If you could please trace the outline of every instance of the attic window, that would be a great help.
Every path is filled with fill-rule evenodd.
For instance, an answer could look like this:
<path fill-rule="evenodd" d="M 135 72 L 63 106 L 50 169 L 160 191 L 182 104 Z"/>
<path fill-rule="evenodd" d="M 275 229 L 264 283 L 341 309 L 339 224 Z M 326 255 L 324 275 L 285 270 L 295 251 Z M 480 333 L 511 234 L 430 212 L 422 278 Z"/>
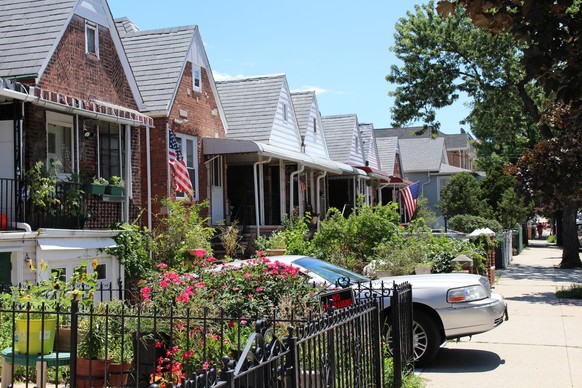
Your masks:
<path fill-rule="evenodd" d="M 287 104 L 283 104 L 283 120 L 286 121 L 288 120 L 287 109 Z"/>
<path fill-rule="evenodd" d="M 193 64 L 192 67 L 193 88 L 193 91 L 200 92 L 201 92 L 201 67 Z"/>
<path fill-rule="evenodd" d="M 87 21 L 85 25 L 86 53 L 94 55 L 99 58 L 99 47 L 98 32 L 97 25 Z"/>
<path fill-rule="evenodd" d="M 313 132 L 316 133 L 317 131 L 317 122 L 315 118 L 313 120 Z"/>

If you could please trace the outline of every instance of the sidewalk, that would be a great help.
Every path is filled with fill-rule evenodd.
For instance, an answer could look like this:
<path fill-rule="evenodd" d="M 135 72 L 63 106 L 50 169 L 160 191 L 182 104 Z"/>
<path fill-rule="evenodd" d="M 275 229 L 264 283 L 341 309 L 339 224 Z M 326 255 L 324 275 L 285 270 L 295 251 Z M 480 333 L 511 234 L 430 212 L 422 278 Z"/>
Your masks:
<path fill-rule="evenodd" d="M 494 291 L 504 296 L 508 304 L 509 320 L 491 331 L 468 338 L 463 338 L 458 342 L 447 342 L 432 363 L 425 368 L 419 368 L 415 371 L 424 379 L 428 388 L 457 386 L 466 387 L 582 387 L 582 300 L 560 300 L 555 297 L 555 291 L 574 283 L 582 284 L 582 269 L 570 270 L 555 269 L 561 260 L 561 249 L 547 244 L 541 240 L 530 240 L 530 246 L 514 258 L 506 270 L 497 270 Z"/>

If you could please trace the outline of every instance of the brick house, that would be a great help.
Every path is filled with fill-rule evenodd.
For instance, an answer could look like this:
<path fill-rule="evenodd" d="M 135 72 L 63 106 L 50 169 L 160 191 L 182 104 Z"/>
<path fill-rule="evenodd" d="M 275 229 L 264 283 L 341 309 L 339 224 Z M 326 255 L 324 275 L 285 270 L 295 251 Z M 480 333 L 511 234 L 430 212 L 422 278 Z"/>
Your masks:
<path fill-rule="evenodd" d="M 42 1 L 4 0 L 0 5 L 0 213 L 3 221 L 0 226 L 9 232 L 0 233 L 0 265 L 12 264 L 13 270 L 3 281 L 35 280 L 29 272 L 22 269 L 25 263 L 38 262 L 41 258 L 49 260 L 49 268 L 61 268 L 68 274 L 80 260 L 99 256 L 103 261 L 103 280 L 115 281 L 122 277 L 122 270 L 112 259 L 99 253 L 98 249 L 112 244 L 114 232 L 106 231 L 113 223 L 132 219 L 140 212 L 142 192 L 141 132 L 154 125 L 153 119 L 139 112 L 145 109 L 106 0 L 58 0 Z M 93 195 L 85 184 L 94 176 L 108 178 L 119 176 L 125 180 L 124 195 Z M 54 183 L 47 203 L 34 202 L 40 192 L 36 185 L 41 181 L 26 179 L 39 161 L 45 170 L 54 167 Z"/>
<path fill-rule="evenodd" d="M 198 27 L 194 25 L 142 31 L 126 17 L 116 18 L 116 24 L 142 96 L 147 107 L 142 111 L 154 119 L 155 126 L 150 133 L 141 133 L 140 142 L 149 145 L 141 156 L 141 165 L 150 166 L 150 170 L 142 169 L 140 180 L 151 183 L 151 190 L 142 194 L 142 202 L 147 211 L 145 215 L 149 225 L 155 224 L 149 214 L 158 214 L 161 210 L 156 198 L 168 198 L 199 201 L 209 200 L 209 215 L 214 225 L 225 219 L 224 172 L 222 157 L 205 160 L 202 150 L 202 138 L 225 138 L 225 127 L 221 105 L 218 98 L 211 68 L 206 54 Z M 169 130 L 174 132 L 186 163 L 194 193 L 192 199 L 176 190 L 169 165 L 168 156 Z"/>

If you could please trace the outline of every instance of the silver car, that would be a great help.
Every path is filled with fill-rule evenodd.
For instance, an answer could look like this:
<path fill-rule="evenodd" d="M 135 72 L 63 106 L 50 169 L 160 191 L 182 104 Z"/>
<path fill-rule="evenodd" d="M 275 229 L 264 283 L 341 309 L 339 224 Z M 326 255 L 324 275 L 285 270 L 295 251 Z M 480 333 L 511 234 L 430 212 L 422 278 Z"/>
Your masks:
<path fill-rule="evenodd" d="M 373 288 L 379 288 L 384 281 L 384 287 L 391 287 L 393 283 L 409 282 L 412 286 L 413 304 L 413 314 L 414 356 L 416 365 L 425 364 L 434 358 L 440 347 L 446 340 L 469 336 L 489 331 L 507 319 L 507 306 L 502 296 L 492 292 L 487 277 L 465 273 L 435 274 L 386 277 L 373 281 L 356 273 L 315 258 L 297 255 L 267 257 L 272 261 L 276 261 L 299 268 L 301 273 L 312 279 L 315 284 L 332 288 L 348 278 L 352 287 L 357 287 L 358 282 L 371 283 Z M 384 315 L 385 319 L 389 314 L 389 298 L 386 298 Z"/>

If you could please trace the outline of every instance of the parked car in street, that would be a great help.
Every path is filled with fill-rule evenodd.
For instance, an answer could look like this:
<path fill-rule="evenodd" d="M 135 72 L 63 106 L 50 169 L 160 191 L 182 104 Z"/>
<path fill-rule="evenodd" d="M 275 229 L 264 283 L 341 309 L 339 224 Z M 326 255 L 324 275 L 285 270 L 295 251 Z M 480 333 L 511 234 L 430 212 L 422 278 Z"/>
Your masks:
<path fill-rule="evenodd" d="M 441 345 L 447 340 L 470 336 L 491 330 L 507 319 L 507 306 L 502 296 L 491 291 L 488 279 L 483 276 L 465 273 L 434 274 L 402 276 L 395 276 L 372 280 L 351 271 L 312 257 L 298 255 L 268 256 L 269 260 L 297 267 L 304 276 L 308 276 L 316 285 L 328 288 L 337 288 L 341 286 L 352 286 L 358 298 L 358 290 L 363 294 L 370 295 L 370 287 L 375 292 L 392 287 L 394 283 L 408 282 L 412 285 L 413 305 L 413 340 L 415 363 L 420 366 L 429 362 L 436 356 Z M 388 322 L 390 311 L 390 298 L 386 295 L 382 295 L 383 321 Z M 221 267 L 248 265 L 252 265 L 253 259 L 227 263 Z M 389 333 L 389 325 L 385 324 L 385 332 Z"/>

